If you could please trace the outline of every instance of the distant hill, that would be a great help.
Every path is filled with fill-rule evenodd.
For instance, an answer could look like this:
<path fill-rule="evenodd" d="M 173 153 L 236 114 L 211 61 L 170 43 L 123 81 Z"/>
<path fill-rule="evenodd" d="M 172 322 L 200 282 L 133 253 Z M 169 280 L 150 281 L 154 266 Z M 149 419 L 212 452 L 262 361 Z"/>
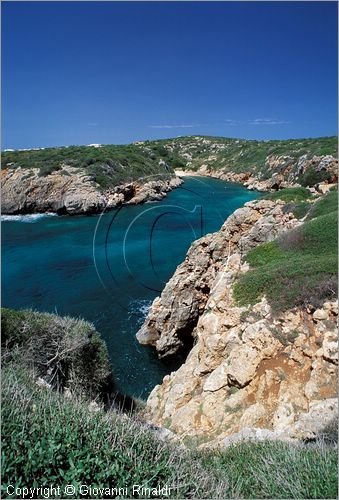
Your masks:
<path fill-rule="evenodd" d="M 286 166 L 295 165 L 301 157 L 306 155 L 308 159 L 314 156 L 338 155 L 338 137 L 329 137 L 302 139 L 260 141 L 204 136 L 186 136 L 170 139 L 147 141 L 141 141 L 128 145 L 106 145 L 58 147 L 35 150 L 7 151 L 2 153 L 2 168 L 39 168 L 41 176 L 45 176 L 53 171 L 61 169 L 63 164 L 78 168 L 93 176 L 95 180 L 102 188 L 137 179 L 143 175 L 155 174 L 164 172 L 162 160 L 168 165 L 169 169 L 174 168 L 197 170 L 204 165 L 213 170 L 227 169 L 236 172 L 250 172 L 268 177 L 272 174 L 264 168 L 268 156 L 281 156 L 285 157 Z"/>
<path fill-rule="evenodd" d="M 337 183 L 337 137 L 329 137 L 306 139 L 264 141 L 244 140 L 218 137 L 189 136 L 170 139 L 150 141 L 139 141 L 129 145 L 100 145 L 74 146 L 11 151 L 4 151 L 2 155 L 2 213 L 9 214 L 53 211 L 62 214 L 95 213 L 125 203 L 139 203 L 161 199 L 170 190 L 180 184 L 180 179 L 175 178 L 175 169 L 221 178 L 226 181 L 241 182 L 250 189 L 269 191 L 299 185 L 312 187 L 324 182 L 328 184 Z"/>

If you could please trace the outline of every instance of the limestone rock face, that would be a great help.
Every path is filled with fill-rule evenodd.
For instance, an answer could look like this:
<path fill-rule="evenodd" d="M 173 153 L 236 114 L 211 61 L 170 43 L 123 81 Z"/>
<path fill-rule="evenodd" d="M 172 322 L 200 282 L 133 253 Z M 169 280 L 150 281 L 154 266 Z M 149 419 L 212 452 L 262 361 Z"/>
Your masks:
<path fill-rule="evenodd" d="M 256 321 L 253 323 L 253 308 L 237 308 L 233 303 L 231 292 L 228 296 L 226 309 L 211 293 L 206 312 L 199 319 L 196 328 L 196 342 L 184 364 L 175 372 L 165 377 L 162 384 L 155 387 L 147 401 L 148 418 L 157 425 L 164 426 L 181 436 L 218 446 L 225 446 L 239 438 L 292 439 L 312 439 L 335 420 L 337 408 L 336 392 L 337 380 L 337 345 L 336 322 L 337 318 L 336 303 L 329 313 L 327 320 L 313 320 L 312 314 L 298 310 L 289 311 L 273 319 L 269 312 L 269 306 L 265 298 L 255 306 Z M 241 319 L 235 325 L 233 320 L 241 315 Z"/>
<path fill-rule="evenodd" d="M 219 232 L 204 237 L 193 244 L 187 254 L 185 261 L 179 266 L 160 297 L 155 300 L 143 326 L 138 334 L 139 341 L 153 345 L 161 357 L 177 353 L 186 345 L 193 345 L 185 361 L 178 370 L 164 377 L 162 384 L 155 387 L 148 398 L 146 410 L 150 421 L 156 425 L 166 427 L 185 443 L 186 438 L 201 447 L 216 446 L 223 447 L 242 439 L 286 439 L 290 440 L 311 439 L 326 431 L 336 417 L 337 407 L 336 393 L 338 360 L 337 331 L 338 302 L 325 302 L 321 308 L 295 309 L 273 316 L 270 305 L 265 297 L 254 306 L 238 307 L 233 300 L 233 285 L 239 274 L 247 272 L 249 267 L 242 256 L 258 244 L 275 238 L 285 230 L 295 227 L 300 223 L 283 210 L 284 203 L 261 200 L 248 203 L 229 217 Z"/>
<path fill-rule="evenodd" d="M 149 201 L 158 201 L 162 199 L 166 194 L 168 192 L 177 187 L 181 186 L 182 180 L 178 177 L 174 177 L 168 180 L 164 181 L 155 180 L 148 182 L 144 184 L 135 183 L 135 191 L 134 196 L 126 203 L 131 204 L 138 204 L 143 203 Z"/>
<path fill-rule="evenodd" d="M 298 221 L 292 215 L 283 212 L 284 203 L 279 201 L 261 200 L 247 203 L 231 215 L 217 233 L 207 235 L 193 243 L 188 252 L 184 262 L 180 265 L 164 289 L 160 298 L 156 298 L 142 327 L 137 334 L 138 342 L 155 346 L 160 357 L 171 356 L 184 348 L 191 338 L 194 329 L 200 316 L 204 310 L 212 287 L 222 280 L 222 293 L 225 293 L 225 287 L 233 275 L 233 270 L 238 266 L 242 254 L 246 253 L 257 244 L 273 240 L 278 234 L 297 225 Z"/>
<path fill-rule="evenodd" d="M 80 169 L 64 165 L 61 169 L 45 176 L 39 176 L 39 169 L 35 168 L 29 169 L 23 169 L 19 167 L 15 169 L 4 169 L 1 174 L 1 206 L 3 214 L 16 214 L 53 212 L 72 215 L 81 214 L 99 213 L 106 209 L 111 209 L 123 203 L 130 203 L 134 204 L 162 199 L 167 192 L 180 185 L 182 181 L 176 177 L 168 179 L 151 181 L 143 184 L 135 182 L 118 186 L 102 191 L 92 176 L 88 175 Z"/>
<path fill-rule="evenodd" d="M 84 212 L 97 212 L 101 210 L 105 207 L 105 198 L 95 185 L 91 177 L 82 173 L 77 169 L 70 167 L 64 169 L 43 177 L 39 177 L 39 169 L 21 169 L 20 167 L 14 170 L 8 169 L 3 170 L 2 175 L 2 198 L 1 203 L 2 209 L 2 213 L 9 214 L 43 212 L 49 212 L 68 213 L 72 214 Z"/>

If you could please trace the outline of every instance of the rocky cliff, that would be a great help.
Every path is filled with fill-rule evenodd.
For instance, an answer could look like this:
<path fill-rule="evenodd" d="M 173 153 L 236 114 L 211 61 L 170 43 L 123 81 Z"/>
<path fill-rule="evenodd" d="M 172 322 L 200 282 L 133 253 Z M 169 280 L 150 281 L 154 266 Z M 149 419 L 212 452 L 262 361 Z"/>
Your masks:
<path fill-rule="evenodd" d="M 318 309 L 311 304 L 306 307 L 297 307 L 281 312 L 274 311 L 264 296 L 257 304 L 240 307 L 234 297 L 234 285 L 236 280 L 250 270 L 246 260 L 246 253 L 261 243 L 272 241 L 278 236 L 283 239 L 288 231 L 301 225 L 303 221 L 297 220 L 282 201 L 261 200 L 248 203 L 230 216 L 219 232 L 207 236 L 195 242 L 188 251 L 185 261 L 180 265 L 162 293 L 153 303 L 145 322 L 137 335 L 140 343 L 153 345 L 161 357 L 177 355 L 180 351 L 189 353 L 186 360 L 178 370 L 165 377 L 162 384 L 155 387 L 147 401 L 148 418 L 154 423 L 168 428 L 185 441 L 201 445 L 225 445 L 242 438 L 302 439 L 311 440 L 333 423 L 337 409 L 336 393 L 338 356 L 337 351 L 337 324 L 338 306 L 336 301 L 325 301 Z"/>
<path fill-rule="evenodd" d="M 53 171 L 48 175 L 40 176 L 38 168 L 24 168 L 18 167 L 14 169 L 8 168 L 3 169 L 1 173 L 2 213 L 7 214 L 55 212 L 59 214 L 67 214 L 71 215 L 96 213 L 113 208 L 123 203 L 134 204 L 163 199 L 167 192 L 180 185 L 182 181 L 178 178 L 165 175 L 163 180 L 159 178 L 147 182 L 137 181 L 102 189 L 95 179 L 84 170 L 64 165 L 61 169 Z"/>
<path fill-rule="evenodd" d="M 228 181 L 239 182 L 247 185 L 249 189 L 257 189 L 262 191 L 273 190 L 296 185 L 309 186 L 315 186 L 322 183 L 332 183 L 337 181 L 337 170 L 338 166 L 337 155 L 338 137 L 328 137 L 304 139 L 259 141 L 213 137 L 190 136 L 160 141 L 147 141 L 138 144 L 145 154 L 150 154 L 153 148 L 157 146 L 162 148 L 169 156 L 177 158 L 174 167 L 204 175 L 216 177 Z"/>

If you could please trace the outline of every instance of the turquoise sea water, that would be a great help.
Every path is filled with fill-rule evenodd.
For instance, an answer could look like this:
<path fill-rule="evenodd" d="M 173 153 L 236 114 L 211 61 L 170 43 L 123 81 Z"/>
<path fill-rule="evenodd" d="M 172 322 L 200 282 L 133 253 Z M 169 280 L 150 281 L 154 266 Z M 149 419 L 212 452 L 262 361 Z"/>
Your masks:
<path fill-rule="evenodd" d="M 202 235 L 218 230 L 226 218 L 237 208 L 259 195 L 238 185 L 217 180 L 188 177 L 180 188 L 173 191 L 162 201 L 138 206 L 126 206 L 99 216 L 79 216 L 71 217 L 43 216 L 5 217 L 2 226 L 2 306 L 17 308 L 27 308 L 84 318 L 94 323 L 106 341 L 112 362 L 115 380 L 122 393 L 144 398 L 161 379 L 174 368 L 159 360 L 151 348 L 140 346 L 136 340 L 135 335 L 144 318 L 151 301 L 159 294 L 177 266 L 183 259 L 191 242 Z"/>

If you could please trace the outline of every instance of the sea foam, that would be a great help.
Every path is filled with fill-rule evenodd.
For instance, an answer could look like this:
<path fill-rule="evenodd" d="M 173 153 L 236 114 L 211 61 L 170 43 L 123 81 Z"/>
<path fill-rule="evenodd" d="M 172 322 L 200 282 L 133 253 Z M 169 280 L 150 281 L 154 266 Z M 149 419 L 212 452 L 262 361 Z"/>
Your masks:
<path fill-rule="evenodd" d="M 41 213 L 36 214 L 14 215 L 1 215 L 1 221 L 4 222 L 16 222 L 33 223 L 37 222 L 41 219 L 47 217 L 57 216 L 57 213 L 47 212 L 46 213 L 39 214 Z"/>

